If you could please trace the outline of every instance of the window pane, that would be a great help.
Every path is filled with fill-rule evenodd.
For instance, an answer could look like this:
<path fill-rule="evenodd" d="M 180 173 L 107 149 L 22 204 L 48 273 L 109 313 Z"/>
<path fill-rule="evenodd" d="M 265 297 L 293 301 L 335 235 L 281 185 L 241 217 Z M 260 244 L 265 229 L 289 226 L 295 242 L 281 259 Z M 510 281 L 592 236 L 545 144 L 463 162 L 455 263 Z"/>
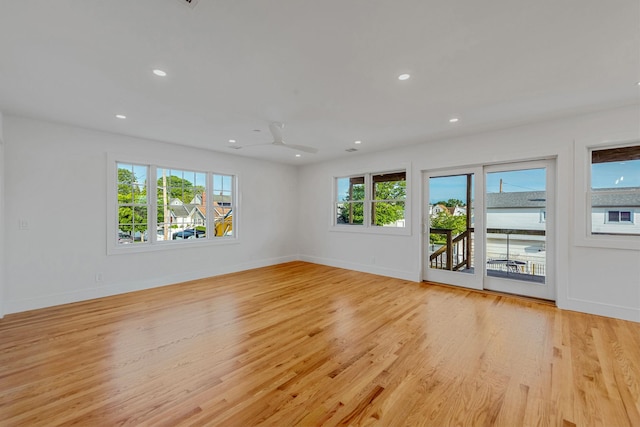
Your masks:
<path fill-rule="evenodd" d="M 374 196 L 375 200 L 405 200 L 406 196 L 406 172 L 398 172 L 394 173 L 391 173 L 375 175 L 372 177 L 374 189 Z"/>
<path fill-rule="evenodd" d="M 640 145 L 617 147 L 598 150 L 593 150 L 591 154 L 591 221 L 592 225 L 591 230 L 593 234 L 626 235 L 640 235 L 640 225 L 637 220 L 640 209 Z"/>
<path fill-rule="evenodd" d="M 158 168 L 157 187 L 158 214 L 157 219 L 160 231 L 157 236 L 162 236 L 161 240 L 174 240 L 181 239 L 202 238 L 206 236 L 206 186 L 207 174 L 203 172 Z"/>
<path fill-rule="evenodd" d="M 399 202 L 373 202 L 372 219 L 372 225 L 378 226 L 395 227 L 405 227 L 405 203 L 401 201 Z"/>
<path fill-rule="evenodd" d="M 336 206 L 337 224 L 362 225 L 364 221 L 364 202 L 348 202 L 346 203 L 337 203 Z"/>
<path fill-rule="evenodd" d="M 145 242 L 147 239 L 144 234 L 148 226 L 147 209 L 146 205 L 147 199 L 147 186 L 146 186 L 148 166 L 122 163 L 117 163 L 117 185 L 118 227 L 117 242 L 119 245 L 124 244 L 129 244 L 134 242 Z"/>
<path fill-rule="evenodd" d="M 364 200 L 365 198 L 364 176 L 357 177 L 353 177 L 337 178 L 337 201 L 357 201 Z"/>
<path fill-rule="evenodd" d="M 233 196 L 232 191 L 233 177 L 228 175 L 221 175 L 215 174 L 213 177 L 213 184 L 212 199 L 214 222 L 214 231 L 213 236 L 218 237 L 233 236 Z"/>

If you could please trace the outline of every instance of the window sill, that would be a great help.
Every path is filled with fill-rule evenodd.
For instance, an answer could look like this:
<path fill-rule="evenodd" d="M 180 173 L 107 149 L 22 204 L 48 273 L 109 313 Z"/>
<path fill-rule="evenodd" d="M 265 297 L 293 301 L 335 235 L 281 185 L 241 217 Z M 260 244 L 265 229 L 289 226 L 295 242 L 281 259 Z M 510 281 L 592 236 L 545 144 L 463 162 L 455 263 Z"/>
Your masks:
<path fill-rule="evenodd" d="M 135 253 L 141 253 L 162 251 L 169 250 L 181 250 L 185 248 L 199 248 L 207 246 L 215 246 L 235 244 L 239 244 L 240 243 L 238 238 L 228 237 L 229 238 L 207 239 L 189 239 L 178 241 L 164 242 L 158 242 L 151 244 L 130 244 L 114 246 L 109 246 L 107 249 L 107 255 L 119 255 Z"/>
<path fill-rule="evenodd" d="M 410 236 L 411 234 L 409 227 L 367 227 L 359 225 L 334 225 L 330 227 L 329 231 L 334 232 L 342 232 L 351 233 L 370 234 L 385 235 L 406 236 Z"/>

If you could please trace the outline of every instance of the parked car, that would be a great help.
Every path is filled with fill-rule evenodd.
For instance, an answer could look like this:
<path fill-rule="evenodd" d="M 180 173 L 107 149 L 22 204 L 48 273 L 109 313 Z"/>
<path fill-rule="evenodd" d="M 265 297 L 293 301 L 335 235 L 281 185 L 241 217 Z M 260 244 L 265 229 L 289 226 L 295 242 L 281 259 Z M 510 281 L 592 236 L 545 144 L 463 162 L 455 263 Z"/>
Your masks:
<path fill-rule="evenodd" d="M 118 237 L 118 244 L 128 244 L 133 243 L 133 240 L 129 234 L 121 232 L 119 232 Z"/>
<path fill-rule="evenodd" d="M 173 240 L 180 239 L 199 238 L 202 238 L 206 236 L 206 231 L 204 230 L 192 229 L 184 229 L 186 230 L 179 231 L 174 233 L 172 237 Z"/>

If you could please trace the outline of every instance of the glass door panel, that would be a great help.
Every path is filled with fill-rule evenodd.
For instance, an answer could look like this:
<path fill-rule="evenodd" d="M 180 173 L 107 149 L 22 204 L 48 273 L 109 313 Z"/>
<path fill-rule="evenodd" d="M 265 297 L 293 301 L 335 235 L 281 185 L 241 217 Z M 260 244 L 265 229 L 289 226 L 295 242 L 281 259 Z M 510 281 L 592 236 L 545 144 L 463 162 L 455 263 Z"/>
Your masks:
<path fill-rule="evenodd" d="M 552 201 L 549 191 L 549 180 L 550 168 L 547 162 L 532 162 L 518 165 L 487 167 L 485 177 L 485 288 L 523 295 L 552 299 L 553 291 L 548 283 L 550 238 L 548 234 Z"/>
<path fill-rule="evenodd" d="M 427 202 L 424 208 L 425 236 L 424 240 L 425 244 L 424 276 L 427 280 L 479 289 L 483 286 L 481 272 L 477 272 L 475 268 L 477 258 L 475 238 L 476 220 L 475 216 L 476 200 L 475 193 L 476 189 L 475 180 L 477 174 L 472 171 L 455 171 L 451 170 L 440 174 L 428 174 L 425 181 L 427 190 Z"/>

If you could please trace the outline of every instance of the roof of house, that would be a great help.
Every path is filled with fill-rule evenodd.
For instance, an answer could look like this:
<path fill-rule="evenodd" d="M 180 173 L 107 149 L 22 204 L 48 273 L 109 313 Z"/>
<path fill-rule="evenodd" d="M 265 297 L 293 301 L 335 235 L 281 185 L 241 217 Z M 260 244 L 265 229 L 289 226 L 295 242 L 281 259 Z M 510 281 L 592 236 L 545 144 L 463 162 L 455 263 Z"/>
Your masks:
<path fill-rule="evenodd" d="M 487 194 L 486 205 L 488 209 L 495 208 L 544 208 L 546 205 L 546 192 L 542 191 L 528 191 L 526 192 L 514 192 L 492 193 Z M 640 187 L 621 189 L 600 189 L 592 191 L 592 207 L 640 207 Z"/>
<path fill-rule="evenodd" d="M 633 188 L 617 189 L 600 189 L 592 191 L 592 207 L 640 207 L 640 187 L 631 187 Z"/>
<path fill-rule="evenodd" d="M 488 193 L 486 199 L 486 206 L 488 209 L 495 208 L 522 208 L 526 207 L 535 208 L 544 208 L 546 205 L 546 191 L 528 191 L 526 192 L 512 192 L 492 193 Z"/>

